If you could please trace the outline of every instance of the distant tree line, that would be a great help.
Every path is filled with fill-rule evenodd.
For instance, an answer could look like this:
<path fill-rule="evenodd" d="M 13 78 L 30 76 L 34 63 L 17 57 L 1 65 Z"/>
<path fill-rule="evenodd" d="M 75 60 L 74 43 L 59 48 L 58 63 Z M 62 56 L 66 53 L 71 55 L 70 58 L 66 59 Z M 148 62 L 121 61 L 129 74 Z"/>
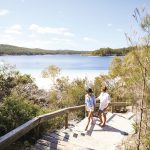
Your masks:
<path fill-rule="evenodd" d="M 101 48 L 92 52 L 91 54 L 95 56 L 115 56 L 113 55 L 118 56 L 124 56 L 125 55 L 133 49 L 133 47 L 122 48 L 114 49 L 107 47 L 109 48 Z"/>
<path fill-rule="evenodd" d="M 46 50 L 37 48 L 31 49 L 33 48 L 28 48 L 15 46 L 3 44 L 0 44 L 0 55 L 45 55 L 49 54 L 53 55 L 60 54 L 66 55 L 64 54 L 78 54 L 85 55 L 102 56 L 124 56 L 129 52 L 132 50 L 133 50 L 134 47 L 130 47 L 124 48 L 113 49 L 108 47 L 109 48 L 101 48 L 97 50 L 91 51 L 86 51 L 70 50 Z"/>
<path fill-rule="evenodd" d="M 89 53 L 89 51 L 85 51 L 69 50 L 47 50 L 35 48 L 35 49 L 21 47 L 15 46 L 10 45 L 0 44 L 0 55 L 40 55 L 55 54 L 85 54 Z"/>
<path fill-rule="evenodd" d="M 31 49 L 33 48 L 28 48 L 15 46 L 3 44 L 0 44 L 0 55 L 45 55 L 49 54 L 53 55 L 60 54 L 66 55 L 64 54 L 78 54 L 85 55 L 102 56 L 124 56 L 133 49 L 133 47 L 123 48 L 114 49 L 107 47 L 109 48 L 101 48 L 97 50 L 91 51 L 86 51 L 70 50 L 46 50 L 37 48 Z"/>

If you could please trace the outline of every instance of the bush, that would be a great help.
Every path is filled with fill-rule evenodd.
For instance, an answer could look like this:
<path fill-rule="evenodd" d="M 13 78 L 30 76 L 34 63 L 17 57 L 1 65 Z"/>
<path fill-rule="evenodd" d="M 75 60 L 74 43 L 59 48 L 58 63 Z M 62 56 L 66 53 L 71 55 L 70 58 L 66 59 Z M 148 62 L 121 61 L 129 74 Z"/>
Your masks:
<path fill-rule="evenodd" d="M 62 108 L 72 106 L 84 104 L 85 86 L 85 80 L 81 80 L 77 79 L 71 82 L 69 82 L 66 78 L 62 78 L 58 80 L 57 81 L 56 88 L 52 91 L 50 92 L 53 93 L 50 97 L 51 100 L 49 101 L 53 101 L 52 98 L 57 97 L 57 104 L 58 108 Z"/>
<path fill-rule="evenodd" d="M 9 97 L 7 97 L 5 98 L 3 103 L 0 107 L 0 128 L 1 126 L 0 131 L 1 129 L 0 133 L 1 135 L 8 132 L 24 123 L 31 119 L 39 114 L 40 110 L 38 106 L 33 104 L 27 100 L 21 97 L 17 97 L 13 95 Z"/>
<path fill-rule="evenodd" d="M 142 139 L 144 149 L 147 150 L 149 150 L 150 148 L 150 136 L 147 136 Z"/>
<path fill-rule="evenodd" d="M 12 88 L 16 85 L 14 81 L 14 79 L 15 78 L 11 77 L 6 78 L 4 75 L 0 75 L 0 101 L 2 101 L 4 97 L 10 95 L 11 91 Z"/>

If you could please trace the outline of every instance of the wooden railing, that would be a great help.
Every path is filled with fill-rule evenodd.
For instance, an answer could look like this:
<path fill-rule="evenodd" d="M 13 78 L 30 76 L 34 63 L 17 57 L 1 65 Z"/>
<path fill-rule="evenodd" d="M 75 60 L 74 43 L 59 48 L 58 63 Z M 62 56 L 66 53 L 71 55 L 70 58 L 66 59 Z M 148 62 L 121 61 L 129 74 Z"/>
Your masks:
<path fill-rule="evenodd" d="M 48 121 L 48 120 L 53 118 L 56 117 L 63 115 L 65 115 L 65 128 L 68 128 L 68 118 L 69 112 L 72 112 L 80 109 L 85 108 L 85 105 L 79 105 L 81 106 L 77 106 L 65 108 L 57 111 L 45 114 L 34 118 L 30 120 L 22 125 L 11 131 L 3 136 L 0 137 L 0 148 L 1 150 L 7 147 L 14 142 L 27 133 L 31 130 L 35 128 L 37 128 L 37 133 L 38 131 L 38 126 L 42 123 Z M 111 105 L 112 109 L 115 106 L 125 106 L 125 107 L 131 104 L 124 102 L 112 102 Z M 98 104 L 97 105 L 98 107 Z"/>

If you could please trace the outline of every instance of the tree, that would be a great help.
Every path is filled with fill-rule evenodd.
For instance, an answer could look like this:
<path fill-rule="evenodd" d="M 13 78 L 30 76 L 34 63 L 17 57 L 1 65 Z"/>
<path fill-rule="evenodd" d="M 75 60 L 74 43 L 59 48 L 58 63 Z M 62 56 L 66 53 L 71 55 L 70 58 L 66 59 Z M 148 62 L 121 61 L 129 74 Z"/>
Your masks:
<path fill-rule="evenodd" d="M 15 85 L 16 87 L 15 77 L 18 72 L 15 70 L 15 66 L 5 63 L 4 63 L 0 65 L 0 101 L 2 101 L 4 97 L 10 95 L 11 91 L 11 90 Z"/>
<path fill-rule="evenodd" d="M 51 78 L 53 83 L 54 84 L 55 84 L 55 80 L 56 78 L 59 74 L 61 70 L 60 68 L 54 65 L 52 65 L 48 66 L 45 70 L 42 71 L 42 76 L 45 78 Z"/>
<path fill-rule="evenodd" d="M 137 49 L 135 50 L 133 50 L 133 56 L 136 63 L 138 67 L 137 69 L 136 67 L 136 71 L 138 71 L 136 74 L 135 78 L 138 77 L 139 77 L 141 87 L 140 90 L 141 94 L 140 95 L 140 99 L 139 103 L 140 109 L 140 117 L 139 124 L 138 137 L 137 150 L 139 150 L 140 149 L 142 133 L 143 123 L 144 111 L 144 107 L 146 103 L 145 104 L 147 94 L 146 91 L 148 86 L 148 82 L 150 79 L 149 73 L 150 69 L 150 51 L 149 47 L 150 41 L 150 14 L 148 14 L 145 10 L 145 8 L 141 10 L 140 10 L 136 8 L 133 16 L 143 31 L 143 34 L 144 36 L 140 38 L 140 43 L 138 40 L 136 43 L 134 39 L 134 41 L 130 38 L 127 36 L 128 39 L 131 44 L 136 44 Z"/>
<path fill-rule="evenodd" d="M 0 107 L 0 135 L 4 134 L 15 128 L 31 119 L 32 118 L 38 115 L 40 111 L 39 106 L 35 105 L 27 100 L 27 99 L 13 95 L 10 96 L 5 98 L 4 101 Z"/>
<path fill-rule="evenodd" d="M 138 128 L 137 127 L 138 132 L 137 137 L 137 150 L 141 149 L 142 146 L 147 146 L 145 147 L 150 148 L 150 142 L 148 138 L 146 138 L 150 136 L 149 132 L 147 132 L 149 128 L 148 123 L 148 115 L 145 114 L 148 110 L 147 104 L 148 105 L 149 105 L 150 99 L 150 94 L 148 91 L 150 88 L 150 83 L 149 85 L 150 77 L 150 14 L 144 9 L 140 10 L 136 8 L 133 16 L 137 22 L 140 28 L 142 33 L 140 37 L 138 35 L 136 31 L 133 37 L 132 37 L 126 34 L 127 39 L 130 44 L 132 48 L 131 52 L 126 55 L 125 57 L 122 61 L 118 59 L 113 61 L 113 63 L 111 67 L 110 75 L 113 77 L 117 76 L 121 77 L 122 82 L 124 89 L 124 93 L 126 92 L 129 99 L 132 99 L 132 101 L 137 107 L 137 115 L 139 116 L 139 120 L 137 120 Z M 147 131 L 143 133 L 143 127 Z"/>

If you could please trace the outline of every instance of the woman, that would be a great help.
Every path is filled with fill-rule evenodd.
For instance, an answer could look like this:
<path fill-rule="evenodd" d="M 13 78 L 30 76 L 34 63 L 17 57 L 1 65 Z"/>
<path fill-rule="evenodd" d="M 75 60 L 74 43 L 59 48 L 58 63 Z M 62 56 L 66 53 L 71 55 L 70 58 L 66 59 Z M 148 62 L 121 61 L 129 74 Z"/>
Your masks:
<path fill-rule="evenodd" d="M 101 100 L 100 101 L 99 110 L 98 115 L 100 120 L 100 124 L 98 124 L 102 127 L 104 127 L 106 124 L 106 111 L 109 106 L 110 102 L 110 96 L 107 92 L 107 87 L 105 86 L 101 88 L 101 92 L 99 97 L 97 99 Z M 103 122 L 102 118 L 102 114 L 103 114 L 104 122 Z"/>
<path fill-rule="evenodd" d="M 91 124 L 92 122 L 93 124 L 93 112 L 95 107 L 96 101 L 95 102 L 95 97 L 91 88 L 90 87 L 87 91 L 87 94 L 85 96 L 85 102 L 86 110 L 88 113 L 88 121 L 87 125 L 85 129 L 85 132 L 87 130 L 90 122 L 92 120 Z"/>

